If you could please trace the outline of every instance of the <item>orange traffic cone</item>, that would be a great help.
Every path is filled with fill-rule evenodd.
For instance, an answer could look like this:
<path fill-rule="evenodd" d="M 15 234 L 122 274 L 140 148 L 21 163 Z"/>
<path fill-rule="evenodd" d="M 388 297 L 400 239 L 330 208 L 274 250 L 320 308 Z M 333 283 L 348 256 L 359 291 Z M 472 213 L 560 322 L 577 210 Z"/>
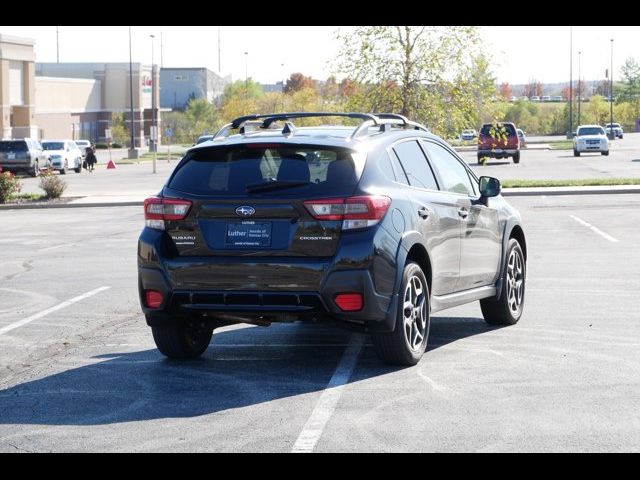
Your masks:
<path fill-rule="evenodd" d="M 115 163 L 111 160 L 109 160 L 109 161 L 106 168 L 109 169 L 115 169 L 116 167 Z"/>

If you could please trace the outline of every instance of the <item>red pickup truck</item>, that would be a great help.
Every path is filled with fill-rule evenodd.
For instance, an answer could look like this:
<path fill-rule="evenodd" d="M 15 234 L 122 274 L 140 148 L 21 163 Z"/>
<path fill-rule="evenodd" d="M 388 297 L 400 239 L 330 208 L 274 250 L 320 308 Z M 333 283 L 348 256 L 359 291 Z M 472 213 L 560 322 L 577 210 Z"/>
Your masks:
<path fill-rule="evenodd" d="M 512 157 L 515 164 L 520 162 L 520 143 L 515 124 L 508 122 L 499 122 L 495 123 L 489 123 L 482 126 L 478 139 L 478 150 L 477 155 L 479 164 L 482 163 L 482 159 L 486 157 L 493 158 L 503 158 Z"/>

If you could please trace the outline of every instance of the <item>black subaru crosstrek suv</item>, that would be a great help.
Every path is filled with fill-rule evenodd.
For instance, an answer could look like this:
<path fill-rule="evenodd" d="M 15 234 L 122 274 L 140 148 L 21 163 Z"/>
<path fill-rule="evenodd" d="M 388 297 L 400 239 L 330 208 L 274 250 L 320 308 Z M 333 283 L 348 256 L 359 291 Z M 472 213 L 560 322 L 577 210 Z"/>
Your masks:
<path fill-rule="evenodd" d="M 239 323 L 266 325 L 276 322 L 336 320 L 371 333 L 376 352 L 387 363 L 409 365 L 417 363 L 425 352 L 432 312 L 479 300 L 485 321 L 494 325 L 513 325 L 521 318 L 524 302 L 527 248 L 519 214 L 501 197 L 499 180 L 475 175 L 448 144 L 421 125 L 394 114 L 289 113 L 240 117 L 221 129 L 212 139 L 188 150 L 158 195 L 144 201 L 145 224 L 138 243 L 139 298 L 158 349 L 170 358 L 194 358 L 206 351 L 216 327 Z M 291 121 L 300 117 L 346 117 L 354 126 L 296 127 Z"/>

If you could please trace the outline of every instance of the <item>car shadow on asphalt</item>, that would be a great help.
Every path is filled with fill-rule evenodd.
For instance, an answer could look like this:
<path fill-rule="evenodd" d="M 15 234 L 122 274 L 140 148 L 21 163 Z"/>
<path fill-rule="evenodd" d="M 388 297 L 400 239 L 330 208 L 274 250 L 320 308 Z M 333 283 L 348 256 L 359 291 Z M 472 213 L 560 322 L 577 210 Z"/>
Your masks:
<path fill-rule="evenodd" d="M 484 164 L 486 165 L 475 163 L 476 166 L 494 166 L 509 165 L 513 162 L 507 161 L 489 161 Z M 470 164 L 473 165 L 475 164 Z"/>
<path fill-rule="evenodd" d="M 77 425 L 101 425 L 155 419 L 194 417 L 324 390 L 332 376 L 351 336 L 350 332 L 325 325 L 279 324 L 266 329 L 257 327 L 238 328 L 214 333 L 212 344 L 200 360 L 174 361 L 166 359 L 155 349 L 130 352 L 92 355 L 81 350 L 76 355 L 87 364 L 14 386 L 0 391 L 0 424 Z M 494 330 L 480 319 L 437 317 L 432 321 L 428 350 L 422 362 L 429 361 L 429 352 L 455 341 Z M 384 365 L 376 356 L 371 344 L 367 342 L 351 379 L 351 383 L 393 373 L 404 368 Z"/>

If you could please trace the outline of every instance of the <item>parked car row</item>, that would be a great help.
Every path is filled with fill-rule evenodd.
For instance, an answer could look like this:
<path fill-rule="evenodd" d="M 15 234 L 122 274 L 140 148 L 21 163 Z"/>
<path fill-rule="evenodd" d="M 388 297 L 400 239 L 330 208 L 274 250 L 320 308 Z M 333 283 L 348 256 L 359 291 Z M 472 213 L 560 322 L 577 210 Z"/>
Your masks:
<path fill-rule="evenodd" d="M 77 173 L 81 173 L 86 147 L 92 146 L 90 142 L 85 140 L 79 140 L 75 141 L 66 139 L 58 140 L 44 140 L 40 142 L 34 139 L 16 139 L 0 140 L 0 169 L 14 173 L 23 172 L 35 177 L 44 169 L 56 170 L 61 174 L 66 174 L 68 170 L 73 170 Z"/>

